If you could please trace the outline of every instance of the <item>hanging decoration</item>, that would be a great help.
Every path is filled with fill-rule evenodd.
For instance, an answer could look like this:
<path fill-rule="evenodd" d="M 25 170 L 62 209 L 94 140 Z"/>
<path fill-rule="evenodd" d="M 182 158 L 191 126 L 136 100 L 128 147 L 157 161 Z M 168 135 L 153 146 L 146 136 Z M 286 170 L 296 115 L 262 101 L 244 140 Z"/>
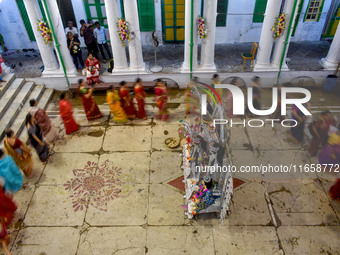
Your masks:
<path fill-rule="evenodd" d="M 198 24 L 198 31 L 200 39 L 204 39 L 207 38 L 207 31 L 205 23 L 205 19 L 203 17 L 199 16 L 197 20 Z"/>
<path fill-rule="evenodd" d="M 279 17 L 277 17 L 273 27 L 272 26 L 273 36 L 275 38 L 280 38 L 280 37 L 283 32 L 285 28 L 286 14 L 282 13 Z"/>
<path fill-rule="evenodd" d="M 128 41 L 129 42 L 131 40 L 130 36 L 129 25 L 127 21 L 123 18 L 118 18 L 117 27 L 118 25 L 118 34 L 120 39 L 122 43 L 122 46 L 125 47 Z"/>
<path fill-rule="evenodd" d="M 48 44 L 48 45 L 52 46 L 53 42 L 52 32 L 50 28 L 48 26 L 44 20 L 38 20 L 37 23 L 37 32 L 38 30 L 41 34 L 43 38 L 46 45 Z"/>

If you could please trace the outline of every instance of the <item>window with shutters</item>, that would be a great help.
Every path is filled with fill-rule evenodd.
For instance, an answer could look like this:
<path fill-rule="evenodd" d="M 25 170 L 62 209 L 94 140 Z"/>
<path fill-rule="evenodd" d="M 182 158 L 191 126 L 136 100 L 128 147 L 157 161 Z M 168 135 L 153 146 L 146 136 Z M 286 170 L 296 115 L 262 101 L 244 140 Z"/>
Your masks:
<path fill-rule="evenodd" d="M 218 0 L 217 6 L 217 10 L 216 25 L 217 27 L 221 27 L 226 26 L 226 16 L 228 0 Z"/>
<path fill-rule="evenodd" d="M 217 5 L 217 10 L 216 25 L 217 27 L 221 27 L 226 26 L 226 20 L 227 12 L 228 0 L 218 0 Z M 201 16 L 204 17 L 204 2 L 205 0 L 202 0 L 201 5 Z M 208 1 L 210 0 L 207 0 Z"/>
<path fill-rule="evenodd" d="M 310 0 L 305 14 L 304 21 L 319 21 L 319 19 L 321 15 L 323 4 L 324 1 L 322 0 Z"/>
<path fill-rule="evenodd" d="M 265 9 L 266 11 L 267 0 L 256 0 L 255 5 L 253 16 L 253 22 L 256 23 L 262 23 L 264 19 Z"/>
<path fill-rule="evenodd" d="M 26 9 L 24 5 L 23 0 L 16 0 L 21 16 L 27 32 L 29 37 L 30 41 L 36 41 L 29 19 Z M 35 30 L 35 27 L 34 28 Z"/>
<path fill-rule="evenodd" d="M 139 24 L 140 22 L 140 31 L 151 31 L 155 30 L 155 15 L 154 0 L 138 0 Z"/>

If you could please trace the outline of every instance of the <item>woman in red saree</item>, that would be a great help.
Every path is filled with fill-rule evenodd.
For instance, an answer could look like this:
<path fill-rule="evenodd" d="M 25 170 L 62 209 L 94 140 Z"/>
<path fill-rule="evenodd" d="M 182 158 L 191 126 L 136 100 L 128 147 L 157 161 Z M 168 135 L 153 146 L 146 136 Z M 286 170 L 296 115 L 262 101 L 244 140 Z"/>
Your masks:
<path fill-rule="evenodd" d="M 67 94 L 63 92 L 60 96 L 59 106 L 60 114 L 64 124 L 66 130 L 66 134 L 69 134 L 78 130 L 79 130 L 79 126 L 76 122 L 73 117 L 73 112 L 72 105 L 68 100 L 68 96 Z"/>
<path fill-rule="evenodd" d="M 147 119 L 146 115 L 145 106 L 145 98 L 146 96 L 143 85 L 142 84 L 142 80 L 139 78 L 138 77 L 134 86 L 135 97 L 138 105 L 137 117 L 140 119 L 144 119 L 145 120 Z"/>
<path fill-rule="evenodd" d="M 155 117 L 164 121 L 168 120 L 169 116 L 168 110 L 167 109 L 168 93 L 167 88 L 163 82 L 159 79 L 158 79 L 156 83 L 156 87 L 155 87 L 154 91 L 156 95 L 156 99 L 157 105 L 159 109 L 159 114 Z"/>
<path fill-rule="evenodd" d="M 5 251 L 6 255 L 10 255 L 11 254 L 8 248 L 9 236 L 6 228 L 8 228 L 14 218 L 14 214 L 17 209 L 17 205 L 13 202 L 12 197 L 6 193 L 2 186 L 0 184 L 0 240 L 2 244 L 3 250 Z"/>
<path fill-rule="evenodd" d="M 126 114 L 128 119 L 132 120 L 136 118 L 136 110 L 133 102 L 133 98 L 130 96 L 130 92 L 125 81 L 123 81 L 120 83 L 121 87 L 120 88 L 121 104 Z"/>
<path fill-rule="evenodd" d="M 90 85 L 97 84 L 100 82 L 99 79 L 99 73 L 101 66 L 98 60 L 90 53 L 89 52 L 88 57 L 85 62 L 86 70 L 87 84 Z"/>
<path fill-rule="evenodd" d="M 89 89 L 85 88 L 85 83 L 83 79 L 79 79 L 78 82 L 78 90 L 81 96 L 82 104 L 83 104 L 87 119 L 90 121 L 102 117 L 102 115 L 98 107 L 97 103 L 96 103 L 92 94 L 93 93 L 93 89 L 92 88 L 88 90 Z"/>
<path fill-rule="evenodd" d="M 9 226 L 14 218 L 14 214 L 17 209 L 17 206 L 13 201 L 11 197 L 12 195 L 7 194 L 4 188 L 3 188 L 0 183 L 0 218 L 2 218 L 5 225 L 7 227 Z"/>

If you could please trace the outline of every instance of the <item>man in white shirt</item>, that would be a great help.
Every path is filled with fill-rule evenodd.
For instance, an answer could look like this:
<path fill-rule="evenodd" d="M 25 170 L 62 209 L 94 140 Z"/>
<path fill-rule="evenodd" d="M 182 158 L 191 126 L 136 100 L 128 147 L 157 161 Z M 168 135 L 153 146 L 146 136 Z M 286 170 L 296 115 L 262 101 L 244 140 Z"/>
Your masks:
<path fill-rule="evenodd" d="M 106 63 L 106 60 L 105 55 L 103 49 L 103 45 L 109 57 L 109 60 L 112 59 L 112 56 L 106 41 L 106 31 L 104 27 L 102 25 L 101 27 L 98 21 L 96 22 L 95 23 L 94 36 L 96 38 L 101 54 L 103 58 L 103 62 Z"/>
<path fill-rule="evenodd" d="M 65 34 L 67 35 L 68 32 L 71 32 L 73 36 L 78 37 L 78 32 L 76 27 L 73 27 L 73 23 L 72 21 L 68 21 L 68 25 L 65 29 Z"/>

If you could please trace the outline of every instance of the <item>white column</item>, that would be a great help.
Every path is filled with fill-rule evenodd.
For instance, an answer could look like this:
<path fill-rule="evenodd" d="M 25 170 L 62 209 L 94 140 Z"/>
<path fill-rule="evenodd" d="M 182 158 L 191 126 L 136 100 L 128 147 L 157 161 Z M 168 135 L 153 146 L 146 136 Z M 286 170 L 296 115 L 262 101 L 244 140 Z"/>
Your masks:
<path fill-rule="evenodd" d="M 194 11 L 193 20 L 193 60 L 192 64 L 193 70 L 197 68 L 197 54 L 198 46 L 197 48 L 198 34 L 197 22 L 198 12 L 198 0 L 194 0 L 194 5 L 195 6 L 191 7 L 191 0 L 185 0 L 185 39 L 184 56 L 184 60 L 182 68 L 182 72 L 186 72 L 190 71 L 190 53 L 191 31 L 191 9 L 192 7 Z"/>
<path fill-rule="evenodd" d="M 112 51 L 114 58 L 114 68 L 113 72 L 116 71 L 121 72 L 121 70 L 127 70 L 128 68 L 127 59 L 125 49 L 122 45 L 120 38 L 119 40 L 118 29 L 117 25 L 118 19 L 116 18 L 120 18 L 118 4 L 117 0 L 105 0 L 105 6 L 107 17 L 109 31 L 110 35 L 110 39 Z"/>
<path fill-rule="evenodd" d="M 74 13 L 76 22 L 77 23 L 73 26 L 78 28 L 78 35 L 79 35 L 78 39 L 80 40 L 81 44 L 80 46 L 82 47 L 86 47 L 86 45 L 84 41 L 84 38 L 80 36 L 80 27 L 81 29 L 80 20 L 83 20 L 81 19 L 87 20 L 84 3 L 84 0 L 71 0 Z"/>
<path fill-rule="evenodd" d="M 71 77 L 75 75 L 77 71 L 75 67 L 69 50 L 67 46 L 67 42 L 64 28 L 59 11 L 58 5 L 56 0 L 46 0 L 48 6 L 44 6 L 45 10 L 48 8 L 51 18 L 53 26 L 58 42 L 60 46 L 59 47 L 61 53 L 60 57 L 56 48 L 56 51 L 60 62 L 60 59 L 62 56 L 67 73 L 67 75 Z"/>
<path fill-rule="evenodd" d="M 340 23 L 339 23 L 335 34 L 329 50 L 326 58 L 321 59 L 321 63 L 324 67 L 325 69 L 330 70 L 335 70 L 337 67 L 340 61 Z"/>
<path fill-rule="evenodd" d="M 273 37 L 272 26 L 274 25 L 275 19 L 278 16 L 281 4 L 281 0 L 268 0 L 265 13 L 261 34 L 259 45 L 257 52 L 256 62 L 254 67 L 254 71 L 267 71 L 270 67 L 270 59 L 274 40 Z"/>
<path fill-rule="evenodd" d="M 58 75 L 56 76 L 61 76 L 62 74 L 59 69 L 59 66 L 57 60 L 53 51 L 53 47 L 45 44 L 43 38 L 41 34 L 37 29 L 37 19 L 41 20 L 42 18 L 38 4 L 36 0 L 24 0 L 24 4 L 30 21 L 35 38 L 37 43 L 44 67 L 44 72 L 43 70 L 42 76 L 47 77 L 53 76 Z"/>
<path fill-rule="evenodd" d="M 214 72 L 216 71 L 216 67 L 214 61 L 215 40 L 216 28 L 217 6 L 217 0 L 208 0 L 210 1 L 205 0 L 204 3 L 204 11 L 203 18 L 205 19 L 206 23 L 207 34 L 207 38 L 202 40 L 201 57 L 201 61 L 200 65 L 201 69 Z"/>
<path fill-rule="evenodd" d="M 294 21 L 297 13 L 298 6 L 297 4 L 295 10 L 293 10 L 295 0 L 288 0 L 284 9 L 284 13 L 286 13 L 286 26 L 283 32 L 280 37 L 280 38 L 277 39 L 274 51 L 272 65 L 272 69 L 278 70 L 281 62 L 282 54 L 284 54 L 284 58 L 283 62 L 282 69 L 287 71 L 289 70 L 285 60 L 288 50 L 291 37 L 292 29 L 293 25 L 294 27 L 294 22 L 291 25 L 292 25 L 289 36 L 286 49 L 284 53 L 283 52 L 286 38 L 289 27 L 290 20 L 292 15 L 293 15 L 293 21 Z"/>
<path fill-rule="evenodd" d="M 129 44 L 130 68 L 131 71 L 145 71 L 145 64 L 143 61 L 140 30 L 139 23 L 139 17 L 138 13 L 137 0 L 124 0 L 124 5 L 125 17 L 127 21 L 129 23 L 130 37 L 132 37 L 131 41 Z"/>

